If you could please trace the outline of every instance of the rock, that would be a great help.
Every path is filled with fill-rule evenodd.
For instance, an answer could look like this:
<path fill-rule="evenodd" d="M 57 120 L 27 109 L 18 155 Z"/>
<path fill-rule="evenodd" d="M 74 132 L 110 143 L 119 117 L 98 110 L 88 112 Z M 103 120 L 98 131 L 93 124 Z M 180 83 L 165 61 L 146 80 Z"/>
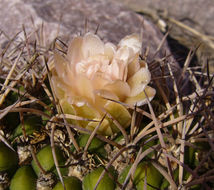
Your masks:
<path fill-rule="evenodd" d="M 85 32 L 85 30 L 95 32 L 99 25 L 98 34 L 104 41 L 106 41 L 117 43 L 125 36 L 132 33 L 139 33 L 143 30 L 143 40 L 142 53 L 144 54 L 147 48 L 149 48 L 149 52 L 147 57 L 148 63 L 155 59 L 163 58 L 166 55 L 172 55 L 166 41 L 163 45 L 160 51 L 156 54 L 155 53 L 163 38 L 163 35 L 156 25 L 142 16 L 134 12 L 120 3 L 112 0 L 45 0 L 14 0 L 12 1 L 2 0 L 0 8 L 0 29 L 5 32 L 0 35 L 0 53 L 5 48 L 9 41 L 18 32 L 20 32 L 16 38 L 16 42 L 15 46 L 21 41 L 25 40 L 23 29 L 23 23 L 28 37 L 28 43 L 34 44 L 37 35 L 41 37 L 37 41 L 37 47 L 44 47 L 48 49 L 50 43 L 58 36 L 63 42 L 67 43 L 75 36 Z M 171 56 L 167 58 L 171 64 L 173 70 L 176 75 L 179 75 L 180 71 L 180 67 L 177 61 Z M 160 62 L 156 62 L 153 64 L 149 64 L 150 69 L 154 75 L 153 78 L 157 75 L 161 75 Z M 0 66 L 0 75 L 5 77 L 10 69 L 10 67 L 7 68 Z M 18 51 L 13 57 L 9 57 L 10 60 L 15 60 L 18 55 Z M 165 74 L 168 75 L 166 66 L 164 70 Z M 85 25 L 86 18 L 88 20 L 86 29 Z M 19 67 L 23 68 L 25 64 L 20 64 Z M 168 83 L 171 83 L 172 79 L 167 79 Z M 25 55 L 27 55 L 26 48 L 25 49 Z M 24 59 L 23 62 L 27 62 Z M 7 53 L 10 52 L 8 49 Z"/>
<path fill-rule="evenodd" d="M 214 14 L 214 1 L 210 0 L 182 0 L 178 1 L 164 0 L 166 1 L 158 0 L 124 0 L 123 3 L 124 3 L 134 10 L 139 12 L 139 11 L 147 9 L 155 10 L 160 12 L 164 12 L 164 11 L 170 16 L 184 23 L 205 34 L 212 36 L 214 36 L 214 24 L 213 20 Z"/>
<path fill-rule="evenodd" d="M 141 16 L 129 10 L 115 1 L 107 0 L 82 0 L 78 1 L 74 0 L 49 0 L 45 1 L 41 0 L 14 0 L 12 1 L 2 0 L 0 10 L 0 28 L 10 39 L 18 32 L 22 31 L 22 25 L 24 24 L 27 34 L 38 29 L 42 22 L 44 23 L 44 31 L 46 42 L 42 44 L 45 45 L 49 43 L 58 35 L 62 37 L 66 42 L 74 36 L 84 32 L 85 19 L 88 19 L 87 30 L 94 32 L 99 25 L 98 34 L 105 41 L 109 41 L 116 43 L 127 34 L 139 32 L 143 27 L 143 52 L 149 45 L 150 49 L 150 56 L 154 53 L 160 42 L 163 36 L 156 26 Z M 0 42 L 3 49 L 8 40 L 2 39 L 3 33 L 0 39 Z M 162 57 L 164 53 L 169 51 L 165 43 L 163 50 L 158 56 Z M 22 32 L 17 39 L 24 39 Z M 31 16 L 32 16 L 35 27 L 33 27 Z M 57 32 L 60 25 L 60 31 L 58 34 Z"/>
<path fill-rule="evenodd" d="M 200 44 L 200 46 L 197 52 L 198 62 L 203 64 L 204 58 L 209 58 L 210 62 L 211 72 L 214 73 L 214 24 L 213 20 L 214 14 L 214 0 L 181 0 L 177 1 L 165 0 L 164 1 L 160 0 L 117 0 L 133 10 L 141 13 L 150 17 L 155 22 L 158 24 L 162 18 L 170 28 L 170 36 L 175 39 L 180 43 L 190 49 L 194 48 Z M 183 23 L 188 27 L 190 27 L 190 30 L 182 26 Z M 195 31 L 190 31 L 192 29 Z"/>

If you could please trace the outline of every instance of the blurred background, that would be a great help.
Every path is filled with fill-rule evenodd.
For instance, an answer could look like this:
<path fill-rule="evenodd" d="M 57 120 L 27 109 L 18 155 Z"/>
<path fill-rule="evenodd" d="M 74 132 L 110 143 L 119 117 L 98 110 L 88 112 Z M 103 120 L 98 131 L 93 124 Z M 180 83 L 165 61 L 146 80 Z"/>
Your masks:
<path fill-rule="evenodd" d="M 87 30 L 92 32 L 98 29 L 98 33 L 101 38 L 114 42 L 118 42 L 121 38 L 130 33 L 143 31 L 143 52 L 148 46 L 150 50 L 150 55 L 155 52 L 162 39 L 164 34 L 169 30 L 169 35 L 167 39 L 168 44 L 164 44 L 164 49 L 158 54 L 161 58 L 165 52 L 171 52 L 176 60 L 182 66 L 189 51 L 197 48 L 196 55 L 191 63 L 203 65 L 209 60 L 210 72 L 214 71 L 213 67 L 214 63 L 214 24 L 213 20 L 214 14 L 214 1 L 210 0 L 180 0 L 178 1 L 166 0 L 91 0 L 37 0 L 1 0 L 0 9 L 0 27 L 1 33 L 0 40 L 2 49 L 13 36 L 23 30 L 23 26 L 27 32 L 35 32 L 42 24 L 44 28 L 45 38 L 44 43 L 49 44 L 57 35 L 66 41 L 70 40 L 74 36 L 83 33 Z M 22 32 L 19 37 L 23 36 Z"/>

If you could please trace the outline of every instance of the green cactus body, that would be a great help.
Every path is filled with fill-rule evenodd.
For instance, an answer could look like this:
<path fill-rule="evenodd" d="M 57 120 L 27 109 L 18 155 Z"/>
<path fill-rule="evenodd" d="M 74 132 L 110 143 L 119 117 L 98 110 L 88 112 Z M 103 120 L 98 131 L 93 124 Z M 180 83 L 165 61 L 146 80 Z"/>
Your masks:
<path fill-rule="evenodd" d="M 20 167 L 16 172 L 11 181 L 10 188 L 10 190 L 36 190 L 36 179 L 37 179 L 36 175 L 31 167 L 32 166 L 22 166 L 24 167 Z"/>
<path fill-rule="evenodd" d="M 147 182 L 147 190 L 153 190 L 160 187 L 162 179 L 162 175 L 159 172 L 152 164 L 148 163 L 140 163 L 137 168 L 135 174 L 134 179 L 135 177 L 134 183 L 136 184 L 137 190 L 143 190 L 144 188 L 144 182 L 145 176 L 146 174 Z"/>
<path fill-rule="evenodd" d="M 88 150 L 92 152 L 101 147 L 104 146 L 104 142 L 95 137 L 94 137 L 90 145 L 89 146 Z M 85 145 L 86 145 L 89 138 L 89 135 L 85 134 L 81 134 L 78 139 L 79 145 L 81 147 L 85 147 Z"/>
<path fill-rule="evenodd" d="M 104 145 L 105 143 L 99 139 L 95 137 L 94 137 L 91 142 L 88 148 L 88 152 L 90 153 L 94 153 L 102 157 L 106 157 L 107 153 L 104 147 Z M 78 138 L 77 140 L 80 147 L 84 148 L 85 147 L 90 136 L 91 135 L 85 134 L 81 134 Z"/>
<path fill-rule="evenodd" d="M 0 142 L 0 172 L 5 171 L 7 171 L 16 167 L 18 163 L 18 155 L 12 150 L 4 144 L 5 143 Z"/>
<path fill-rule="evenodd" d="M 51 147 L 52 146 L 48 145 L 44 147 L 36 154 L 38 160 L 42 167 L 45 171 L 50 172 L 55 170 L 55 165 L 52 153 Z M 63 153 L 60 148 L 56 146 L 55 149 L 56 154 L 59 165 L 64 165 L 66 159 L 65 158 L 63 154 Z M 34 160 L 33 160 L 31 164 L 36 174 L 39 175 L 40 170 L 38 166 L 37 165 Z M 64 170 L 64 168 L 61 169 Z"/>
<path fill-rule="evenodd" d="M 143 190 L 144 188 L 144 184 L 145 176 L 146 174 L 147 186 L 147 190 L 154 190 L 160 187 L 161 183 L 163 177 L 162 176 L 158 171 L 153 165 L 147 162 L 143 162 L 138 165 L 134 174 L 134 185 L 136 186 L 137 190 Z M 124 182 L 127 175 L 131 167 L 131 164 L 124 169 L 119 178 L 119 182 L 122 183 Z"/>
<path fill-rule="evenodd" d="M 101 174 L 104 169 L 103 167 L 98 167 L 98 168 L 94 170 L 90 173 L 85 176 L 83 180 L 83 190 L 93 190 Z M 97 190 L 114 190 L 115 188 L 115 183 L 113 179 L 109 177 L 107 173 L 106 173 L 100 182 L 97 188 Z M 116 173 L 113 168 L 109 168 L 111 169 L 109 170 L 113 177 L 117 176 L 116 175 Z"/>
<path fill-rule="evenodd" d="M 77 177 L 71 176 L 69 177 L 68 177 L 64 179 L 64 183 L 66 188 L 66 190 L 82 190 L 82 186 L 81 182 Z M 63 186 L 61 182 L 58 182 L 53 189 L 54 190 L 64 190 Z"/>
<path fill-rule="evenodd" d="M 34 134 L 32 133 L 36 131 L 39 130 L 40 126 L 39 128 L 40 118 L 33 116 L 34 117 L 30 117 L 24 121 L 24 125 L 26 133 L 26 135 L 29 135 Z M 22 124 L 19 124 L 14 131 L 12 137 L 13 139 L 23 134 L 22 129 Z"/>

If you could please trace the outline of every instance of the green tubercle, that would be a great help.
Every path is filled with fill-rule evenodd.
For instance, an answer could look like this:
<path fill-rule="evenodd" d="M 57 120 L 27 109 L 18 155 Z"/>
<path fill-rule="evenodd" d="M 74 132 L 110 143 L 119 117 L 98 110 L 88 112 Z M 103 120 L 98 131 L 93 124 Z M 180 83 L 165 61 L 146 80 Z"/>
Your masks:
<path fill-rule="evenodd" d="M 26 135 L 29 135 L 34 134 L 32 133 L 36 131 L 39 130 L 41 122 L 41 119 L 38 117 L 37 117 L 34 116 L 30 117 L 25 120 L 24 121 L 24 128 L 26 132 Z M 19 124 L 13 132 L 12 136 L 12 140 L 13 139 L 19 136 L 23 135 L 22 126 L 22 124 Z"/>
<path fill-rule="evenodd" d="M 44 170 L 48 172 L 54 171 L 56 169 L 52 153 L 52 150 L 50 145 L 46 145 L 48 146 L 43 147 L 36 155 L 39 162 Z M 56 146 L 55 149 L 56 154 L 59 165 L 64 165 L 66 160 L 63 154 L 63 152 L 60 148 Z M 39 175 L 40 170 L 38 166 L 37 165 L 34 160 L 33 160 L 31 164 L 36 174 Z M 64 168 L 61 169 L 64 170 Z"/>
<path fill-rule="evenodd" d="M 93 190 L 100 176 L 104 169 L 103 167 L 98 167 L 98 168 L 89 173 L 84 177 L 83 182 L 83 190 Z M 116 185 L 113 179 L 109 177 L 107 173 L 106 172 L 104 176 L 97 187 L 97 190 L 114 190 Z M 112 175 L 114 179 L 116 177 L 116 173 L 112 166 L 109 170 L 111 175 Z"/>
<path fill-rule="evenodd" d="M 144 183 L 145 177 L 146 175 L 147 185 L 147 190 L 154 190 L 160 187 L 161 183 L 163 177 L 162 176 L 159 172 L 151 163 L 147 162 L 141 162 L 137 167 L 134 174 L 134 184 L 137 190 L 143 190 L 144 188 Z M 118 181 L 121 183 L 123 183 L 131 167 L 131 165 L 130 165 L 126 167 L 121 174 Z"/>
<path fill-rule="evenodd" d="M 82 190 L 82 184 L 80 180 L 76 177 L 73 176 L 69 176 L 71 177 L 68 177 L 63 180 L 66 188 L 66 190 Z M 64 190 L 63 186 L 61 182 L 58 182 L 53 189 L 54 190 Z"/>
<path fill-rule="evenodd" d="M 31 167 L 32 166 L 22 166 L 24 167 L 20 167 L 16 172 L 11 181 L 10 188 L 10 190 L 36 190 L 36 179 L 37 179 L 36 175 Z"/>
<path fill-rule="evenodd" d="M 13 169 L 17 166 L 18 162 L 18 155 L 12 150 L 8 147 L 2 142 L 0 142 L 0 172 L 5 171 L 7 171 Z"/>

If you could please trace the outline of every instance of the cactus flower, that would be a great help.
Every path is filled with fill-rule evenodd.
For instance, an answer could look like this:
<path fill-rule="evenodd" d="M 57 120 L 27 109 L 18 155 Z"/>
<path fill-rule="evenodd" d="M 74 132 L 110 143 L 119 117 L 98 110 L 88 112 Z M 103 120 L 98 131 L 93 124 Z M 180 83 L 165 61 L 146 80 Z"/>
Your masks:
<path fill-rule="evenodd" d="M 127 36 L 121 40 L 117 46 L 109 42 L 105 43 L 96 35 L 91 33 L 87 33 L 83 36 L 79 36 L 73 39 L 69 45 L 67 55 L 61 55 L 57 53 L 54 53 L 54 66 L 51 79 L 53 88 L 64 113 L 72 114 L 86 118 L 100 121 L 106 111 L 124 128 L 130 125 L 131 116 L 127 108 L 122 105 L 111 100 L 119 101 L 127 104 L 140 106 L 146 103 L 146 97 L 144 91 L 145 90 L 150 100 L 155 96 L 155 90 L 147 85 L 151 79 L 151 75 L 145 62 L 139 60 L 139 56 L 142 42 L 139 35 L 135 34 Z M 106 117 L 103 121 L 98 130 L 98 134 L 109 135 L 119 131 L 118 127 L 114 124 L 110 118 Z M 99 124 L 97 122 L 81 121 L 76 121 L 78 125 L 87 129 L 92 130 Z"/>

